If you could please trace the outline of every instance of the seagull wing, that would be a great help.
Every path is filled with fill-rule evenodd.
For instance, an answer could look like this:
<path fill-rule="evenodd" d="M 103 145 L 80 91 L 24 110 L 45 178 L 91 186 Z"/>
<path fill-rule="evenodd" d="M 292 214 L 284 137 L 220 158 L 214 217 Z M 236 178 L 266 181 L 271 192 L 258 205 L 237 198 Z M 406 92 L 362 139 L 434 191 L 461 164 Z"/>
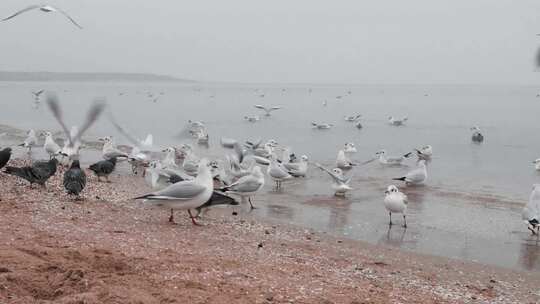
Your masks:
<path fill-rule="evenodd" d="M 69 129 L 67 127 L 63 120 L 62 116 L 62 112 L 56 95 L 51 93 L 47 97 L 46 102 L 49 107 L 55 118 L 61 126 L 70 144 L 72 144 L 72 140 Z"/>
<path fill-rule="evenodd" d="M 42 7 L 39 5 L 31 5 L 3 19 L 0 21 L 6 21 L 15 17 L 23 13 L 36 9 Z"/>
<path fill-rule="evenodd" d="M 406 181 L 416 182 L 420 182 L 424 180 L 425 177 L 424 172 L 421 168 L 417 168 L 407 173 L 406 177 Z"/>
<path fill-rule="evenodd" d="M 57 7 L 50 6 L 53 8 L 57 11 L 59 12 L 67 18 L 76 26 L 80 29 L 82 29 L 82 26 L 81 26 L 70 16 L 66 12 L 62 10 Z"/>
<path fill-rule="evenodd" d="M 275 106 L 269 109 L 271 111 L 278 110 L 282 108 L 281 106 Z"/>
<path fill-rule="evenodd" d="M 136 147 L 140 149 L 142 148 L 140 147 L 141 143 L 138 139 L 133 136 L 118 124 L 111 113 L 109 113 L 109 119 L 113 125 L 129 142 Z"/>
<path fill-rule="evenodd" d="M 106 104 L 104 100 L 95 100 L 91 106 L 89 111 L 88 111 L 86 119 L 82 126 L 79 130 L 77 134 L 72 138 L 71 139 L 70 145 L 80 140 L 83 134 L 88 130 L 101 114 L 105 108 Z"/>
<path fill-rule="evenodd" d="M 200 194 L 206 190 L 206 187 L 195 183 L 192 181 L 184 181 L 173 184 L 162 190 L 140 197 L 135 199 L 163 200 L 187 200 L 192 199 Z"/>
<path fill-rule="evenodd" d="M 334 181 L 347 184 L 350 180 L 350 177 L 349 179 L 345 179 L 338 176 L 331 171 L 324 167 L 320 164 L 318 163 L 313 164 L 318 168 L 330 175 L 334 180 Z"/>
<path fill-rule="evenodd" d="M 260 109 L 265 110 L 263 111 L 267 111 L 269 110 L 265 107 L 261 105 L 256 105 L 253 107 Z"/>

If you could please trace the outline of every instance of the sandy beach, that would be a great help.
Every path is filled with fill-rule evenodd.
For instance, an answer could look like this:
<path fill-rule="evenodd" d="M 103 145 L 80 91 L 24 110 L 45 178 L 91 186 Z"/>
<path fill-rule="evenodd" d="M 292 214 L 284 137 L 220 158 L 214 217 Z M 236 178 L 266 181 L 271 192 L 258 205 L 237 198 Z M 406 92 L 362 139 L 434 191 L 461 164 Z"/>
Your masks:
<path fill-rule="evenodd" d="M 64 194 L 61 183 L 62 169 L 47 183 L 47 189 L 28 186 L 25 182 L 0 173 L 2 188 L 0 207 L 0 295 L 0 303 L 387 303 L 537 303 L 540 299 L 538 273 L 513 271 L 496 267 L 418 254 L 331 236 L 322 233 L 254 218 L 246 210 L 233 217 L 230 207 L 208 211 L 201 221 L 202 227 L 193 226 L 186 214 L 176 213 L 176 225 L 168 223 L 166 210 L 150 207 L 129 199 L 134 192 L 143 192 L 149 189 L 138 176 L 112 176 L 113 183 L 99 183 L 88 171 L 89 181 L 83 201 L 75 202 Z M 24 161 L 12 160 L 10 165 L 20 165 Z"/>

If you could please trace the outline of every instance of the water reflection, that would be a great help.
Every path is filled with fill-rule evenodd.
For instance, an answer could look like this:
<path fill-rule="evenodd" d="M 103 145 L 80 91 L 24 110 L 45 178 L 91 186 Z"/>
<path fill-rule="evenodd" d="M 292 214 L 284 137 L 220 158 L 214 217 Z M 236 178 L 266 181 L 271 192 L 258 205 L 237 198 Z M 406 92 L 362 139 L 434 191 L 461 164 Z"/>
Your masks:
<path fill-rule="evenodd" d="M 531 270 L 540 269 L 540 240 L 538 236 L 530 236 L 529 239 L 525 240 L 521 245 L 520 251 L 519 264 L 527 270 Z"/>
<path fill-rule="evenodd" d="M 379 238 L 378 244 L 389 245 L 395 247 L 399 247 L 403 246 L 405 235 L 408 230 L 402 227 L 393 227 L 397 225 L 391 225 L 393 226 L 388 225 L 388 228 L 385 234 L 381 236 L 380 240 Z"/>
<path fill-rule="evenodd" d="M 295 215 L 295 209 L 287 206 L 274 204 L 270 204 L 266 205 L 266 216 L 274 218 L 281 219 L 293 220 Z"/>

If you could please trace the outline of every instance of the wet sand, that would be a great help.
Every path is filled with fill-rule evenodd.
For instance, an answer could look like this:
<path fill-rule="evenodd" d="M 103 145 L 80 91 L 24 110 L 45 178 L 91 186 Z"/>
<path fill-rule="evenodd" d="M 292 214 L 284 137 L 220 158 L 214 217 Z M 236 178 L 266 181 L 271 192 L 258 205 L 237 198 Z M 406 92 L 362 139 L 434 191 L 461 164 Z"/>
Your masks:
<path fill-rule="evenodd" d="M 232 216 L 230 208 L 212 210 L 203 217 L 203 227 L 193 226 L 185 214 L 176 213 L 177 225 L 167 223 L 168 212 L 129 200 L 134 194 L 149 190 L 139 177 L 113 175 L 111 184 L 99 183 L 91 174 L 83 202 L 73 202 L 61 191 L 62 170 L 47 184 L 47 189 L 31 188 L 23 182 L 0 173 L 2 189 L 0 207 L 0 243 L 4 244 L 0 250 L 0 303 L 314 303 L 534 303 L 540 301 L 538 273 L 516 271 L 480 264 L 418 254 L 333 236 L 313 230 L 262 219 L 241 208 L 239 216 Z M 10 165 L 22 163 L 17 159 Z"/>

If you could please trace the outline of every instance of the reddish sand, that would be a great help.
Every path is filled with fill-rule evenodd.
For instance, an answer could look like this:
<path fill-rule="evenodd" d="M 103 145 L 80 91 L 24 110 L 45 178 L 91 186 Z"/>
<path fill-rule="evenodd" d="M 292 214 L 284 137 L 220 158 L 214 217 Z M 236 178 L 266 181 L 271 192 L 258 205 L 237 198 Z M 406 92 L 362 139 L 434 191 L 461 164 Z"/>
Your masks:
<path fill-rule="evenodd" d="M 303 229 L 255 220 L 245 213 L 233 217 L 230 211 L 209 212 L 201 221 L 204 227 L 193 226 L 185 213 L 176 213 L 177 225 L 169 224 L 167 210 L 151 208 L 127 198 L 148 190 L 139 177 L 112 176 L 113 184 L 99 183 L 91 175 L 83 202 L 74 202 L 62 192 L 61 171 L 48 182 L 47 189 L 31 187 L 16 178 L 0 173 L 0 244 L 0 303 L 535 303 L 539 302 L 540 274 L 515 272 L 494 267 L 416 254 L 344 239 L 338 239 Z"/>

